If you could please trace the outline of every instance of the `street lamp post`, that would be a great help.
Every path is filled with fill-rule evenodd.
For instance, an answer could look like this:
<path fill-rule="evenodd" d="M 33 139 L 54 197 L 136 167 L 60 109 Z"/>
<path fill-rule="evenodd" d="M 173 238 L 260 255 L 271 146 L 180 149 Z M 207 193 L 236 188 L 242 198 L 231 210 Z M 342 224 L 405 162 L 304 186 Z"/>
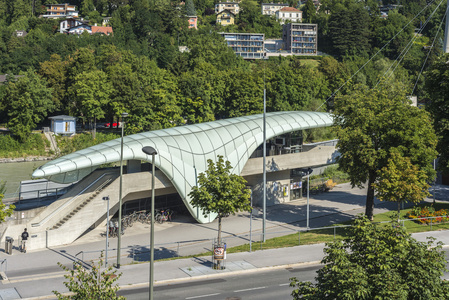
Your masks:
<path fill-rule="evenodd" d="M 120 167 L 120 173 L 119 194 L 119 202 L 118 231 L 117 252 L 117 264 L 116 266 L 118 270 L 120 268 L 121 244 L 121 235 L 122 223 L 121 225 L 122 219 L 122 189 L 123 167 L 123 139 L 124 135 L 125 119 L 128 115 L 128 113 L 124 112 L 121 114 L 122 120 L 121 142 Z"/>
<path fill-rule="evenodd" d="M 151 223 L 150 246 L 150 261 L 149 294 L 149 300 L 153 300 L 153 292 L 154 270 L 154 223 L 155 201 L 155 156 L 157 152 L 153 147 L 147 146 L 142 148 L 142 151 L 146 154 L 152 156 L 152 173 L 151 196 Z"/>
<path fill-rule="evenodd" d="M 304 169 L 303 171 L 307 177 L 307 210 L 306 223 L 307 231 L 309 228 L 309 199 L 310 181 L 310 176 L 313 171 L 312 167 L 307 169 Z"/>
<path fill-rule="evenodd" d="M 105 260 L 105 266 L 107 269 L 108 261 L 108 251 L 109 243 L 108 239 L 109 233 L 109 196 L 106 196 L 102 198 L 103 200 L 107 201 L 107 216 L 106 220 L 107 224 L 106 231 L 106 243 Z"/>

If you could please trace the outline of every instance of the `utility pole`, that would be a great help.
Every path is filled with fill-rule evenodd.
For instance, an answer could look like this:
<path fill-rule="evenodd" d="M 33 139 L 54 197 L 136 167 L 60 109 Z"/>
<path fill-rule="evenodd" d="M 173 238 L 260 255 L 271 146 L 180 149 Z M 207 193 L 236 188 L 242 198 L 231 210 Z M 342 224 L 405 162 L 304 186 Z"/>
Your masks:
<path fill-rule="evenodd" d="M 444 37 L 444 42 L 443 49 L 444 53 L 449 53 L 449 0 L 447 2 L 446 19 L 446 23 Z"/>

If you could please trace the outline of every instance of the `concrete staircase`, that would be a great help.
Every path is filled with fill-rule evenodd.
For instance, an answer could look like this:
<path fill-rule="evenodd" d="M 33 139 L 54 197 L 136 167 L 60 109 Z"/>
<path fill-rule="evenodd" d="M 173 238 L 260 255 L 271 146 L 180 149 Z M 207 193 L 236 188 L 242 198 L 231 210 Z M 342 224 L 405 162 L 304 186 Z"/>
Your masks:
<path fill-rule="evenodd" d="M 94 199 L 95 199 L 98 194 L 103 190 L 112 182 L 112 178 L 107 178 L 95 191 L 94 193 L 81 203 L 74 209 L 57 223 L 50 229 L 53 230 L 57 229 L 67 222 L 84 207 L 88 204 Z"/>

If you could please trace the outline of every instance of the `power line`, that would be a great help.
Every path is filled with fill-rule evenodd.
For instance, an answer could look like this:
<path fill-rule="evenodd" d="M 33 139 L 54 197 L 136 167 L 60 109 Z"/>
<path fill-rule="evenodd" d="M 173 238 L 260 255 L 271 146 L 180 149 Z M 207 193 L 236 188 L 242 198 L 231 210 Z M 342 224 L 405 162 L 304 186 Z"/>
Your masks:
<path fill-rule="evenodd" d="M 388 45 L 406 28 L 419 16 L 436 0 L 434 0 L 430 2 L 417 14 L 400 30 L 386 43 L 384 44 L 382 48 L 377 51 L 368 61 L 364 64 L 347 80 L 334 92 L 314 111 L 317 111 L 340 91 L 348 82 L 352 80 L 356 74 L 357 74 L 370 62 Z"/>

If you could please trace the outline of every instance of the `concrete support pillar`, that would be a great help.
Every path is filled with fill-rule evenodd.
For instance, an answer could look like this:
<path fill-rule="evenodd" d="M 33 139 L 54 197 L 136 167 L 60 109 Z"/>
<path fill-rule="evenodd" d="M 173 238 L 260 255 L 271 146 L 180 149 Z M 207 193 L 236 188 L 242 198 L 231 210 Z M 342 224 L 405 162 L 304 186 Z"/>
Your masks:
<path fill-rule="evenodd" d="M 141 172 L 141 161 L 139 160 L 128 160 L 127 163 L 127 172 L 128 174 Z"/>

